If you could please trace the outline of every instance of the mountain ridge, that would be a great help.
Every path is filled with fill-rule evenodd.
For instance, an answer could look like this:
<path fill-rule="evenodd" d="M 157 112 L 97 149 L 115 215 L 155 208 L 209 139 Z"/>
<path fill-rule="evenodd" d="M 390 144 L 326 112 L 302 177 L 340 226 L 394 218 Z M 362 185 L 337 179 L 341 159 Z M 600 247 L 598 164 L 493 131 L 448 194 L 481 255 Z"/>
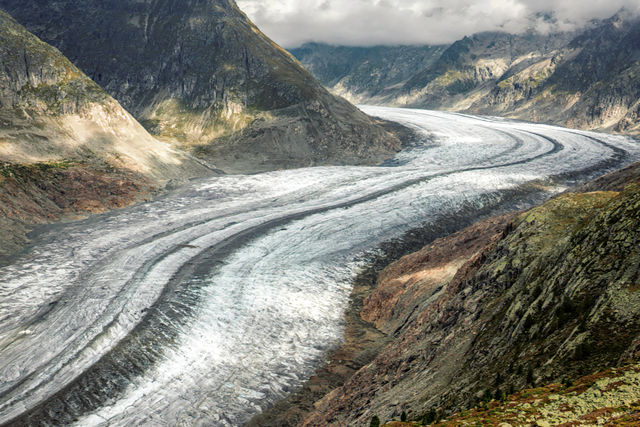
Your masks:
<path fill-rule="evenodd" d="M 0 5 L 34 33 L 58 48 L 134 115 L 153 135 L 186 150 L 228 172 L 251 172 L 319 164 L 378 164 L 401 148 L 401 142 L 378 121 L 370 118 L 347 102 L 330 94 L 287 53 L 261 33 L 231 0 L 187 1 L 138 1 L 110 2 L 66 0 L 33 0 L 27 1 L 1 0 Z"/>
<path fill-rule="evenodd" d="M 31 34 L 8 15 L 0 10 L 0 229 L 5 239 L 0 249 L 0 257 L 5 257 L 23 248 L 29 242 L 26 235 L 35 225 L 125 206 L 147 197 L 171 180 L 183 180 L 212 173 L 208 169 L 190 157 L 153 138 L 112 98 L 78 69 L 56 49 Z"/>
<path fill-rule="evenodd" d="M 640 131 L 638 82 L 640 78 L 640 19 L 623 11 L 609 19 L 592 23 L 589 27 L 579 31 L 541 35 L 531 31 L 523 34 L 514 34 L 494 32 L 481 33 L 465 37 L 446 47 L 438 58 L 429 58 L 430 63 L 390 89 L 382 92 L 383 87 L 363 89 L 358 83 L 367 81 L 350 71 L 329 77 L 319 72 L 317 77 L 334 92 L 354 97 L 361 103 L 373 102 L 391 106 L 448 110 L 472 114 L 493 115 L 530 121 L 551 123 L 575 128 L 619 132 L 637 135 Z M 309 46 L 305 49 L 293 50 L 303 64 L 313 72 L 320 64 L 332 64 L 333 58 L 322 53 L 328 48 Z M 382 64 L 374 72 L 384 74 L 392 71 L 393 66 L 385 63 L 384 58 L 375 58 L 375 64 Z M 349 81 L 351 85 L 348 93 L 336 82 Z M 364 96 L 369 93 L 382 95 Z"/>

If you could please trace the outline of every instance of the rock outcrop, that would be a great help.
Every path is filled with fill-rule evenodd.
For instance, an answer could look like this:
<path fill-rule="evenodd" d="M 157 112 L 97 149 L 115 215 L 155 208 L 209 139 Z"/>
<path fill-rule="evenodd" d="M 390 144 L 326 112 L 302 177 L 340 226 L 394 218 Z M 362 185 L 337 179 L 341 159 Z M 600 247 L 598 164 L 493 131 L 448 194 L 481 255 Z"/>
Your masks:
<path fill-rule="evenodd" d="M 400 141 L 377 123 L 344 100 L 331 95 L 287 53 L 262 34 L 237 7 L 233 0 L 126 0 L 122 1 L 34 0 L 1 0 L 0 5 L 31 31 L 60 50 L 136 117 L 153 135 L 177 145 L 229 172 L 253 172 L 270 169 L 325 164 L 376 164 L 400 149 Z"/>
<path fill-rule="evenodd" d="M 541 63 L 551 60 L 558 51 L 571 40 L 571 34 L 556 34 L 544 36 L 532 32 L 522 35 L 515 35 L 504 33 L 483 33 L 463 38 L 447 48 L 436 62 L 414 75 L 398 92 L 393 99 L 395 103 L 432 108 L 441 108 L 463 110 L 470 109 L 475 102 L 485 103 L 485 98 L 502 78 L 512 73 L 520 72 Z"/>
<path fill-rule="evenodd" d="M 403 411 L 416 421 L 434 411 L 445 416 L 460 410 L 471 408 L 490 397 L 508 395 L 533 385 L 574 380 L 589 373 L 637 360 L 640 342 L 640 215 L 640 183 L 636 180 L 640 164 L 606 177 L 590 184 L 601 191 L 565 194 L 527 212 L 492 218 L 453 235 L 435 241 L 425 248 L 390 265 L 378 278 L 377 288 L 365 299 L 361 315 L 392 341 L 375 358 L 356 373 L 343 385 L 316 402 L 313 413 L 306 418 L 303 425 L 368 425 L 374 414 L 383 420 L 398 419 Z"/>
<path fill-rule="evenodd" d="M 640 21 L 621 13 L 597 26 L 581 33 L 560 49 L 553 52 L 553 56 L 542 59 L 521 70 L 513 70 L 500 77 L 487 98 L 473 102 L 468 112 L 499 114 L 511 117 L 555 122 L 571 127 L 587 129 L 601 129 L 620 132 L 637 133 L 640 129 L 638 114 L 640 95 Z"/>

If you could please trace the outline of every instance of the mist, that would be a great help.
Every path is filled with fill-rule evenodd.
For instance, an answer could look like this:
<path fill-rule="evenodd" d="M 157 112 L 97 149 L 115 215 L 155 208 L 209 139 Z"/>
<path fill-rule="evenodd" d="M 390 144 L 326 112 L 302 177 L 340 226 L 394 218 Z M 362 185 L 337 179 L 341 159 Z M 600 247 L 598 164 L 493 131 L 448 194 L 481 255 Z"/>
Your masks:
<path fill-rule="evenodd" d="M 572 0 L 348 0 L 237 0 L 238 5 L 267 35 L 286 48 L 296 47 L 306 42 L 322 42 L 331 44 L 360 46 L 410 44 L 441 44 L 450 43 L 467 35 L 484 31 L 501 31 L 519 33 L 532 29 L 542 33 L 574 30 L 587 25 L 595 19 L 607 19 L 623 9 L 628 13 L 636 15 L 640 14 L 640 2 L 636 0 L 598 0 L 594 1 Z"/>

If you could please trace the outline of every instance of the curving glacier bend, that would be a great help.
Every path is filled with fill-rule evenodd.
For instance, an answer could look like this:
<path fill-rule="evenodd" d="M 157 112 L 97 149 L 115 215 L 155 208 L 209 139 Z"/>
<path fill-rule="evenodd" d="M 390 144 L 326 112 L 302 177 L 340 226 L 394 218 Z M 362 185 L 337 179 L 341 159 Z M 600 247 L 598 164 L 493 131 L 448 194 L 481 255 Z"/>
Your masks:
<path fill-rule="evenodd" d="M 368 114 L 394 120 L 416 129 L 425 137 L 381 167 L 318 167 L 246 176 L 217 177 L 190 183 L 151 203 L 51 229 L 38 237 L 38 243 L 28 254 L 0 270 L 0 423 L 29 421 L 107 425 L 156 424 L 239 425 L 310 377 L 328 350 L 340 340 L 342 315 L 350 293 L 350 282 L 368 249 L 417 225 L 453 216 L 462 209 L 491 208 L 505 202 L 505 193 L 535 181 L 555 177 L 559 185 L 545 187 L 547 198 L 565 183 L 582 180 L 640 159 L 640 144 L 629 138 L 498 119 L 429 111 L 362 107 Z M 509 204 L 525 203 L 515 197 Z"/>

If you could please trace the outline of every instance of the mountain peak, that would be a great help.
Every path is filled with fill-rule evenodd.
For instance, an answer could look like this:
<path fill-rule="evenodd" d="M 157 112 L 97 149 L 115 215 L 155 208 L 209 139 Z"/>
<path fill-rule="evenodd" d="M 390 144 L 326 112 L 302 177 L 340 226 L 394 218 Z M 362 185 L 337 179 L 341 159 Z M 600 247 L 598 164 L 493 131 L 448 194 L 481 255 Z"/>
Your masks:
<path fill-rule="evenodd" d="M 231 171 L 249 171 L 314 164 L 377 163 L 400 149 L 399 141 L 354 107 L 330 94 L 287 53 L 261 33 L 231 0 L 150 1 L 38 0 L 0 0 L 0 5 L 43 39 L 57 47 L 127 109 L 154 135 L 216 162 L 219 167 Z"/>

